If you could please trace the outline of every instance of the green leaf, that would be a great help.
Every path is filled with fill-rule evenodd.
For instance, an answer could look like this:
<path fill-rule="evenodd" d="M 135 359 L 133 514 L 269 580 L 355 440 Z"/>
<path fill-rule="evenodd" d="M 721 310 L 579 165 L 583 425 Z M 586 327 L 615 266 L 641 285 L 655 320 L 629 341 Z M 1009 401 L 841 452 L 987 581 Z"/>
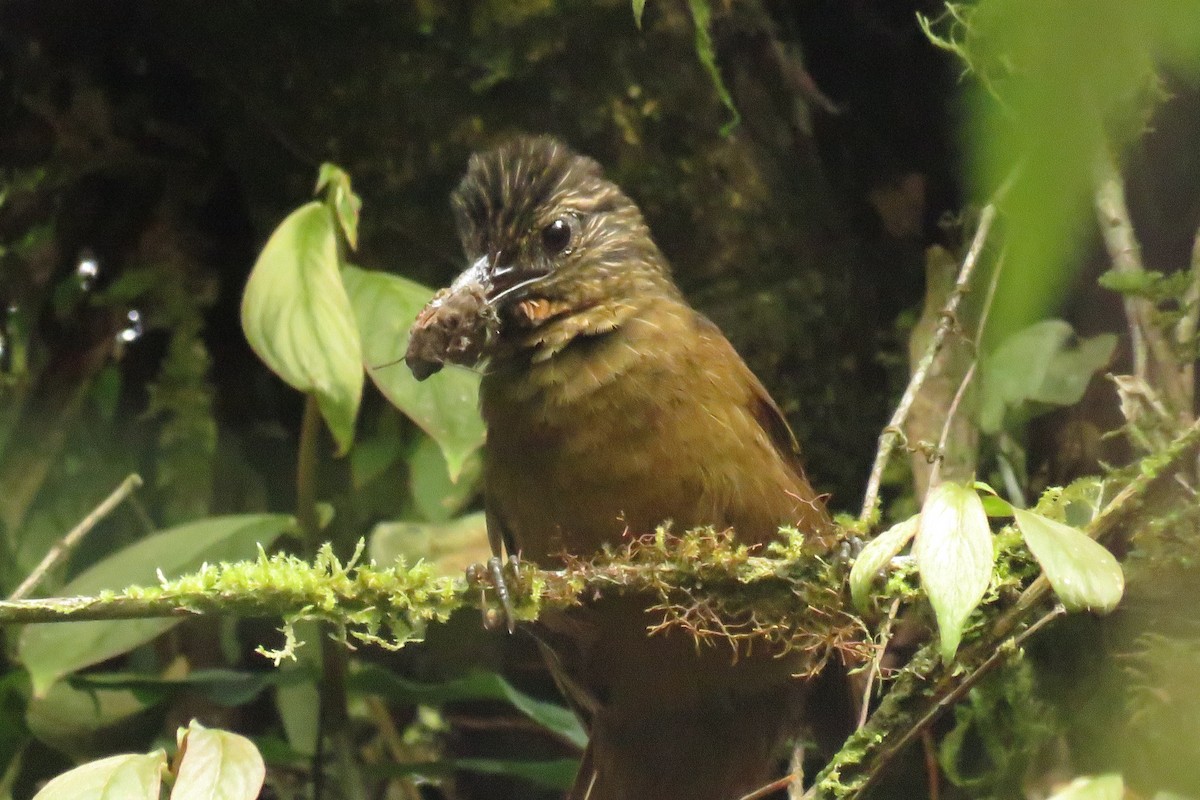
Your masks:
<path fill-rule="evenodd" d="M 436 443 L 428 437 L 421 437 L 409 459 L 409 472 L 412 495 L 418 510 L 425 519 L 432 522 L 447 522 L 456 516 L 478 491 L 482 470 L 482 462 L 478 450 L 471 454 L 465 462 L 457 480 L 451 480 L 444 456 Z"/>
<path fill-rule="evenodd" d="M 352 190 L 350 176 L 336 164 L 324 163 L 320 167 L 318 179 L 314 193 L 319 194 L 324 188 L 329 190 L 327 201 L 331 207 L 342 231 L 351 250 L 357 250 L 357 237 L 361 200 Z"/>
<path fill-rule="evenodd" d="M 369 537 L 368 556 L 378 564 L 393 564 L 401 557 L 407 564 L 420 560 L 430 564 L 436 574 L 461 576 L 469 567 L 487 560 L 492 555 L 488 542 L 484 512 L 478 512 L 442 523 L 425 523 L 409 521 L 379 522 L 372 530 Z"/>
<path fill-rule="evenodd" d="M 694 29 L 694 46 L 699 60 L 708 74 L 720 101 L 731 114 L 731 119 L 720 128 L 721 136 L 727 136 L 741 123 L 740 114 L 724 81 L 717 63 L 714 44 L 711 33 L 711 8 L 709 0 L 688 0 L 688 5 L 693 19 Z"/>
<path fill-rule="evenodd" d="M 646 0 L 632 0 L 632 11 L 636 27 L 641 31 L 643 14 Z"/>
<path fill-rule="evenodd" d="M 157 703 L 175 695 L 186 692 L 193 696 L 199 696 L 219 706 L 230 708 L 247 704 L 269 687 L 292 682 L 282 676 L 282 670 L 256 672 L 219 668 L 194 670 L 181 678 L 168 678 L 131 672 L 101 673 L 90 672 L 70 678 L 70 686 L 88 691 L 125 689 L 135 691 L 139 697 L 150 697 Z"/>
<path fill-rule="evenodd" d="M 929 597 L 937 619 L 943 660 L 948 663 L 957 651 L 966 619 L 979 604 L 990 583 L 994 558 L 992 536 L 981 501 L 973 489 L 955 483 L 944 483 L 931 490 L 923 507 L 913 550 L 924 589 Z"/>
<path fill-rule="evenodd" d="M 463 368 L 448 368 L 422 382 L 417 382 L 402 360 L 407 348 L 408 331 L 419 312 L 433 295 L 432 290 L 402 277 L 346 266 L 344 278 L 361 334 L 368 373 L 385 397 L 410 418 L 437 442 L 443 453 L 452 480 L 457 481 L 468 456 L 483 444 L 484 426 L 478 410 L 479 375 Z"/>
<path fill-rule="evenodd" d="M 377 666 L 365 666 L 349 675 L 347 686 L 350 690 L 379 695 L 396 703 L 433 705 L 470 700 L 494 700 L 507 702 L 529 718 L 580 748 L 587 744 L 587 735 L 572 712 L 565 707 L 528 696 L 516 689 L 498 674 L 481 671 L 472 672 L 465 677 L 437 684 L 424 684 L 407 680 Z"/>
<path fill-rule="evenodd" d="M 162 770 L 166 763 L 165 752 L 159 749 L 149 754 L 126 754 L 113 756 L 84 764 L 54 778 L 34 796 L 34 800 L 158 800 L 160 791 Z"/>
<path fill-rule="evenodd" d="M 353 312 L 340 276 L 336 234 L 330 211 L 321 203 L 311 202 L 294 211 L 279 225 L 264 247 L 250 275 L 242 301 L 242 325 L 248 342 L 267 366 L 298 391 L 315 394 L 322 413 L 342 453 L 350 449 L 363 386 L 362 347 Z"/>
<path fill-rule="evenodd" d="M 320 734 L 320 691 L 317 684 L 318 676 L 306 670 L 293 667 L 287 671 L 306 679 L 289 681 L 277 687 L 274 696 L 274 703 L 282 724 L 287 741 L 295 752 L 308 756 L 315 755 Z"/>
<path fill-rule="evenodd" d="M 1048 800 L 1122 800 L 1125 796 L 1125 787 L 1121 774 L 1110 773 L 1096 776 L 1083 776 L 1075 779 L 1052 795 Z"/>
<path fill-rule="evenodd" d="M 859 610 L 864 611 L 869 607 L 868 592 L 878 574 L 908 543 L 916 533 L 920 517 L 916 515 L 891 527 L 873 539 L 865 545 L 853 564 L 849 579 L 851 593 L 854 604 Z"/>
<path fill-rule="evenodd" d="M 170 800 L 256 800 L 265 778 L 265 764 L 255 745 L 247 738 L 228 731 L 206 728 L 193 720 L 186 731 L 182 733 L 180 745 L 184 750 Z"/>
<path fill-rule="evenodd" d="M 1076 339 L 1072 327 L 1064 320 L 1052 319 L 1036 323 L 1014 334 L 999 345 L 981 364 L 983 390 L 980 399 L 980 424 L 985 433 L 995 433 L 1003 427 L 1005 416 L 1008 411 L 1030 402 L 1061 406 L 1072 405 L 1080 400 L 1093 374 L 1108 364 L 1116 344 L 1116 337 L 1111 334 L 1103 334 L 1087 339 Z"/>
<path fill-rule="evenodd" d="M 1115 557 L 1104 547 L 1077 529 L 1031 511 L 1014 509 L 1015 520 L 1030 550 L 1041 566 L 1048 580 L 1065 607 L 1070 611 L 1088 610 L 1103 613 L 1111 612 L 1121 600 L 1124 587 L 1123 572 Z"/>
<path fill-rule="evenodd" d="M 533 784 L 551 789 L 565 790 L 570 788 L 578 771 L 579 763 L 577 759 L 558 759 L 547 761 L 525 761 L 477 758 L 459 758 L 448 762 L 453 769 L 518 778 Z"/>
<path fill-rule="evenodd" d="M 94 595 L 106 590 L 115 591 L 134 584 L 150 585 L 159 583 L 158 572 L 170 579 L 197 569 L 205 562 L 234 561 L 254 558 L 259 544 L 268 546 L 293 523 L 291 517 L 285 515 L 258 514 L 208 518 L 152 534 L 93 565 L 63 588 L 61 596 Z M 125 652 L 152 639 L 180 622 L 178 618 L 51 623 L 28 625 L 22 630 L 18 643 L 18 657 L 30 673 L 35 696 L 40 696 L 62 676 Z"/>
<path fill-rule="evenodd" d="M 457 771 L 465 771 L 518 778 L 538 786 L 561 791 L 569 789 L 578 770 L 579 762 L 575 759 L 560 759 L 545 761 L 528 761 L 474 758 L 444 759 L 434 762 L 424 762 L 391 764 L 371 769 L 372 774 L 391 776 L 416 775 L 437 776 L 448 775 Z"/>

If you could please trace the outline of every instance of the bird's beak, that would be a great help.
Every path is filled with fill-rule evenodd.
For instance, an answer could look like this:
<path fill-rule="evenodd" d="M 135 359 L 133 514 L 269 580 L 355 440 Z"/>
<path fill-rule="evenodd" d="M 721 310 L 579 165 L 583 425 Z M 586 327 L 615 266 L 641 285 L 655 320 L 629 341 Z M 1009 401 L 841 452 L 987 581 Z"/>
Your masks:
<path fill-rule="evenodd" d="M 456 292 L 466 287 L 477 285 L 483 287 L 489 304 L 494 306 L 502 300 L 530 286 L 540 282 L 550 275 L 548 271 L 523 269 L 513 264 L 498 264 L 498 259 L 491 255 L 482 255 L 454 280 L 451 290 Z"/>

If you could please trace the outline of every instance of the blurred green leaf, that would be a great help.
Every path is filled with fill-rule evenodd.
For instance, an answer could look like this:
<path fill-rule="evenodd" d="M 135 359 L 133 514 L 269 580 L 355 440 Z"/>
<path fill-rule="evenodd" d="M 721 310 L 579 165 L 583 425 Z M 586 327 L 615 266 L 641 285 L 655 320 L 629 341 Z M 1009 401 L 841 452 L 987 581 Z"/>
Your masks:
<path fill-rule="evenodd" d="M 457 480 L 469 455 L 483 445 L 484 427 L 478 411 L 479 375 L 463 368 L 448 368 L 422 382 L 416 381 L 402 359 L 407 349 L 408 332 L 417 315 L 433 294 L 432 290 L 399 276 L 346 267 L 344 277 L 361 333 L 367 371 L 384 396 L 433 438 L 442 449 L 452 480 Z"/>
<path fill-rule="evenodd" d="M 934 609 L 938 625 L 942 659 L 948 663 L 957 651 L 966 619 L 981 601 L 990 583 L 994 558 L 992 536 L 982 504 L 974 489 L 954 483 L 943 483 L 930 490 L 923 507 L 913 549 L 922 583 Z"/>
<path fill-rule="evenodd" d="M 456 481 L 451 479 L 444 457 L 436 442 L 423 436 L 414 449 L 409 460 L 409 469 L 411 490 L 418 510 L 424 518 L 432 522 L 446 522 L 455 517 L 478 491 L 482 470 L 480 451 L 476 450 L 468 456 Z"/>
<path fill-rule="evenodd" d="M 935 29 L 950 28 L 944 36 L 978 79 L 967 120 L 979 196 L 990 196 L 1002 185 L 1008 186 L 997 204 L 1005 221 L 1007 255 L 987 336 L 992 343 L 1047 315 L 1068 285 L 1089 231 L 1093 229 L 1092 192 L 1094 161 L 1105 148 L 1118 154 L 1145 129 L 1150 112 L 1164 98 L 1155 69 L 1160 64 L 1194 73 L 1200 66 L 1196 4 L 1187 0 L 1094 0 L 1085 4 L 1067 0 L 982 0 L 974 4 L 954 3 Z"/>
<path fill-rule="evenodd" d="M 207 518 L 153 534 L 119 551 L 90 567 L 63 588 L 61 596 L 94 595 L 104 590 L 118 590 L 133 584 L 158 584 L 158 572 L 170 579 L 197 569 L 205 562 L 234 561 L 254 558 L 258 545 L 268 546 L 293 523 L 288 515 L 255 514 Z M 25 626 L 19 638 L 17 656 L 30 673 L 35 696 L 40 696 L 62 676 L 125 652 L 151 639 L 182 621 L 176 618 L 52 623 Z"/>
<path fill-rule="evenodd" d="M 149 754 L 127 754 L 113 756 L 84 764 L 56 777 L 34 796 L 34 800 L 159 800 L 159 795 L 163 768 L 166 764 L 165 751 L 157 750 Z"/>
<path fill-rule="evenodd" d="M 711 33 L 711 11 L 710 0 L 687 0 L 694 24 L 694 46 L 698 57 L 709 77 L 720 101 L 731 114 L 731 118 L 720 128 L 721 136 L 728 136 L 741 122 L 740 114 L 725 83 L 716 59 L 715 49 Z M 640 24 L 640 14 L 637 18 Z"/>
<path fill-rule="evenodd" d="M 12 670 L 0 678 L 0 776 L 8 773 L 14 761 L 31 737 L 25 720 L 26 708 L 25 696 L 28 692 L 26 675 L 21 670 Z M 0 792 L 4 791 L 3 780 L 0 778 Z"/>
<path fill-rule="evenodd" d="M 410 681 L 380 667 L 368 665 L 352 672 L 346 686 L 352 691 L 378 695 L 393 702 L 409 705 L 441 705 L 445 703 L 475 700 L 493 700 L 507 702 L 529 718 L 582 749 L 587 744 L 587 734 L 570 710 L 554 703 L 536 699 L 517 690 L 497 673 L 475 671 L 464 677 L 438 684 L 426 684 Z"/>
<path fill-rule="evenodd" d="M 636 27 L 640 30 L 642 26 L 642 21 L 646 0 L 632 0 L 632 11 Z"/>
<path fill-rule="evenodd" d="M 580 763 L 575 759 L 559 759 L 547 761 L 527 761 L 475 758 L 445 759 L 434 762 L 391 764 L 371 769 L 371 773 L 389 776 L 418 775 L 443 776 L 458 771 L 464 771 L 518 778 L 538 786 L 558 790 L 565 790 L 571 787 Z"/>
<path fill-rule="evenodd" d="M 916 534 L 920 518 L 916 515 L 894 525 L 867 543 L 854 561 L 849 579 L 852 598 L 855 605 L 859 610 L 865 611 L 869 606 L 868 593 L 878 574 L 908 543 Z"/>
<path fill-rule="evenodd" d="M 1095 776 L 1084 776 L 1076 778 L 1050 796 L 1049 800 L 1122 800 L 1125 796 L 1125 786 L 1121 775 L 1113 773 Z"/>
<path fill-rule="evenodd" d="M 171 800 L 253 800 L 258 797 L 265 778 L 265 764 L 255 745 L 248 738 L 228 731 L 206 728 L 193 720 L 181 737 L 180 744 L 183 754 L 171 794 Z"/>
<path fill-rule="evenodd" d="M 1028 547 L 1041 566 L 1051 585 L 1067 610 L 1072 611 L 1086 610 L 1107 613 L 1116 607 L 1123 595 L 1124 577 L 1120 564 L 1107 549 L 1077 529 L 1033 512 L 1013 508 L 1015 519 Z"/>
<path fill-rule="evenodd" d="M 1003 427 L 1007 413 L 1030 402 L 1061 406 L 1072 405 L 1081 399 L 1093 374 L 1108 364 L 1116 345 L 1116 335 L 1103 334 L 1087 339 L 1077 339 L 1071 326 L 1063 320 L 1054 319 L 1038 322 L 1014 334 L 999 345 L 981 364 L 980 426 L 985 433 L 996 433 Z"/>
<path fill-rule="evenodd" d="M 248 342 L 267 366 L 298 391 L 313 394 L 342 454 L 350 448 L 363 385 L 362 347 L 355 319 L 339 270 L 336 233 L 330 211 L 321 203 L 311 202 L 294 211 L 277 228 L 264 247 L 250 275 L 242 300 L 242 325 Z"/>
<path fill-rule="evenodd" d="M 155 703 L 161 702 L 172 696 L 185 691 L 190 694 L 200 696 L 217 705 L 230 708 L 245 704 L 270 687 L 294 682 L 296 678 L 288 678 L 286 669 L 254 672 L 215 668 L 193 671 L 181 678 L 171 678 L 135 673 L 87 673 L 73 677 L 69 682 L 72 687 L 87 690 L 130 690 Z"/>
<path fill-rule="evenodd" d="M 317 683 L 318 677 L 306 670 L 284 667 L 280 671 L 288 671 L 304 679 L 289 681 L 277 687 L 274 696 L 274 703 L 280 717 L 288 743 L 295 752 L 308 756 L 315 755 L 320 731 L 319 711 L 320 707 L 320 694 Z"/>
<path fill-rule="evenodd" d="M 89 688 L 83 689 L 75 688 L 64 681 L 56 683 L 43 695 L 30 698 L 26 711 L 25 722 L 30 732 L 41 742 L 79 759 L 85 758 L 97 752 L 97 740 L 106 737 L 108 730 L 125 729 L 135 717 L 159 702 L 158 698 L 144 696 L 137 692 L 123 689 Z"/>
<path fill-rule="evenodd" d="M 440 575 L 462 575 L 469 566 L 485 561 L 491 556 L 484 513 L 480 512 L 442 523 L 427 523 L 407 521 L 381 522 L 374 527 L 369 538 L 369 556 L 375 563 L 386 565 L 394 564 L 399 557 L 410 563 L 419 560 L 429 561 Z"/>

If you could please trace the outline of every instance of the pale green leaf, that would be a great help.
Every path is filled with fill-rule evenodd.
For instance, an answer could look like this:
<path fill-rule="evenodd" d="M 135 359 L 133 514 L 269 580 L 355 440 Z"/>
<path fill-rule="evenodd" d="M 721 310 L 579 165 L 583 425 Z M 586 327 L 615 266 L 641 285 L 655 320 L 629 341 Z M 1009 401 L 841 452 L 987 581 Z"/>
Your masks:
<path fill-rule="evenodd" d="M 981 364 L 983 390 L 980 399 L 980 425 L 985 432 L 994 433 L 1002 428 L 1007 411 L 1031 402 L 1060 406 L 1072 405 L 1080 400 L 1093 374 L 1108 364 L 1116 343 L 1115 335 L 1103 334 L 1087 339 L 1077 339 L 1071 326 L 1063 320 L 1053 319 L 1036 323 L 1014 334 L 1001 343 Z"/>
<path fill-rule="evenodd" d="M 865 610 L 869 607 L 868 592 L 879 573 L 908 543 L 916 533 L 919 521 L 919 514 L 894 525 L 867 543 L 854 561 L 849 579 L 851 593 L 854 604 L 860 610 Z"/>
<path fill-rule="evenodd" d="M 165 753 L 160 749 L 149 754 L 127 754 L 112 756 L 84 764 L 52 779 L 34 796 L 34 800 L 159 800 L 162 770 L 166 763 Z"/>
<path fill-rule="evenodd" d="M 332 208 L 349 247 L 353 250 L 357 248 L 357 239 L 361 199 L 352 189 L 350 176 L 337 165 L 330 163 L 323 163 L 320 168 L 315 193 L 320 193 L 322 189 L 328 188 L 328 202 Z"/>
<path fill-rule="evenodd" d="M 452 480 L 457 481 L 468 456 L 483 444 L 484 426 L 478 410 L 479 375 L 464 368 L 446 368 L 421 383 L 415 379 L 403 361 L 407 346 L 409 329 L 419 312 L 433 295 L 433 291 L 412 281 L 398 276 L 346 267 L 344 277 L 361 333 L 367 371 L 384 396 L 409 417 L 439 444 Z"/>
<path fill-rule="evenodd" d="M 378 523 L 370 532 L 368 552 L 371 559 L 380 564 L 391 565 L 402 557 L 408 564 L 420 560 L 430 564 L 437 574 L 460 576 L 471 566 L 486 561 L 492 555 L 488 541 L 484 512 L 479 512 L 444 522 L 425 522 L 403 521 Z"/>
<path fill-rule="evenodd" d="M 1094 776 L 1084 776 L 1076 778 L 1053 794 L 1048 800 L 1122 800 L 1125 796 L 1125 788 L 1122 775 L 1114 773 Z"/>
<path fill-rule="evenodd" d="M 242 324 L 247 340 L 262 360 L 280 377 L 300 392 L 315 394 L 322 413 L 343 454 L 351 446 L 363 386 L 362 349 L 359 332 L 339 270 L 336 233 L 331 213 L 323 204 L 314 201 L 296 210 L 279 225 L 264 247 L 250 275 L 242 301 Z"/>
<path fill-rule="evenodd" d="M 265 778 L 265 766 L 261 755 L 253 743 L 244 736 L 218 729 L 208 729 L 193 720 L 184 735 L 184 753 L 170 798 L 174 800 L 253 800 L 258 797 Z"/>
<path fill-rule="evenodd" d="M 1104 547 L 1075 528 L 1030 511 L 1014 508 L 1015 519 L 1029 549 L 1041 566 L 1048 580 L 1063 604 L 1070 611 L 1088 610 L 1106 614 L 1114 609 L 1122 597 L 1124 586 L 1123 572 L 1115 557 Z"/>
<path fill-rule="evenodd" d="M 930 491 L 923 507 L 913 549 L 922 583 L 936 614 L 943 660 L 949 662 L 957 651 L 966 619 L 979 604 L 990 583 L 994 556 L 992 536 L 981 500 L 972 488 L 953 483 L 943 483 Z"/>
<path fill-rule="evenodd" d="M 254 558 L 259 544 L 268 546 L 293 523 L 287 515 L 256 514 L 208 518 L 155 533 L 103 559 L 82 573 L 63 588 L 62 596 L 95 595 L 105 590 L 117 591 L 131 585 L 157 585 L 159 570 L 168 580 L 195 570 L 206 562 L 234 561 Z M 41 695 L 62 676 L 125 652 L 152 639 L 181 621 L 175 618 L 51 623 L 25 626 L 19 638 L 17 656 L 30 673 L 35 695 Z"/>

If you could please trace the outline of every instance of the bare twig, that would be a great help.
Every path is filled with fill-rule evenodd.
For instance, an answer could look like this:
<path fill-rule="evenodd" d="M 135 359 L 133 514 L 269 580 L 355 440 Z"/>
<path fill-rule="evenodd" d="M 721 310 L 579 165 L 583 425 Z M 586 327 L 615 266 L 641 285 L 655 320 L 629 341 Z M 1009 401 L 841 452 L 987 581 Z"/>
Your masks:
<path fill-rule="evenodd" d="M 936 748 L 931 732 L 927 728 L 922 731 L 921 736 L 927 778 L 928 794 L 929 800 L 940 800 L 940 771 L 937 759 Z"/>
<path fill-rule="evenodd" d="M 758 800 L 769 795 L 774 792 L 789 787 L 800 777 L 793 772 L 779 779 L 760 787 L 749 793 L 743 796 L 738 800 Z"/>
<path fill-rule="evenodd" d="M 981 254 L 996 214 L 995 205 L 990 203 L 981 213 L 976 233 L 965 257 L 954 287 L 942 312 L 942 320 L 935 331 L 927 349 L 912 376 L 891 419 L 880 438 L 878 448 L 869 478 L 859 519 L 866 522 L 874 513 L 883 473 L 899 438 L 902 427 L 934 361 L 955 324 L 957 308 L 968 289 L 971 277 Z"/>
<path fill-rule="evenodd" d="M 1183 315 L 1176 326 L 1175 335 L 1176 343 L 1182 345 L 1189 344 L 1196 336 L 1197 326 L 1200 321 L 1200 231 L 1198 231 L 1194 240 L 1191 255 L 1190 271 L 1192 279 L 1183 297 Z M 1189 360 L 1181 365 L 1181 382 L 1185 391 L 1189 392 L 1188 409 L 1194 409 L 1194 363 Z"/>
<path fill-rule="evenodd" d="M 50 549 L 42 560 L 9 596 L 8 601 L 15 601 L 23 599 L 38 586 L 52 568 L 63 561 L 94 527 L 135 490 L 144 484 L 142 478 L 136 474 L 131 474 L 104 500 Z"/>
<path fill-rule="evenodd" d="M 947 411 L 937 446 L 936 452 L 940 455 L 945 453 L 953 426 L 953 422 L 969 387 L 977 371 L 986 324 L 997 289 L 1004 261 L 1003 252 L 996 262 L 986 296 L 983 303 L 973 343 L 974 359 L 964 375 Z M 939 456 L 932 468 L 928 483 L 929 489 L 937 485 L 942 460 Z"/>
<path fill-rule="evenodd" d="M 895 598 L 891 605 L 886 619 L 880 629 L 879 638 L 877 648 L 869 666 L 862 697 L 856 729 L 860 729 L 865 725 L 869 715 L 870 703 L 874 682 L 879 672 L 882 660 L 885 654 L 890 637 L 891 627 L 899 610 L 900 598 Z"/>
<path fill-rule="evenodd" d="M 1173 413 L 1180 416 L 1181 421 L 1190 421 L 1192 414 L 1189 399 L 1191 393 L 1185 391 L 1177 359 L 1163 331 L 1153 323 L 1153 304 L 1145 298 L 1125 296 L 1123 300 L 1132 344 L 1135 376 L 1158 387 Z M 1121 273 L 1130 274 L 1143 271 L 1140 249 L 1126 205 L 1124 183 L 1111 155 L 1106 150 L 1096 159 L 1094 201 L 1104 241 L 1114 269 Z"/>

